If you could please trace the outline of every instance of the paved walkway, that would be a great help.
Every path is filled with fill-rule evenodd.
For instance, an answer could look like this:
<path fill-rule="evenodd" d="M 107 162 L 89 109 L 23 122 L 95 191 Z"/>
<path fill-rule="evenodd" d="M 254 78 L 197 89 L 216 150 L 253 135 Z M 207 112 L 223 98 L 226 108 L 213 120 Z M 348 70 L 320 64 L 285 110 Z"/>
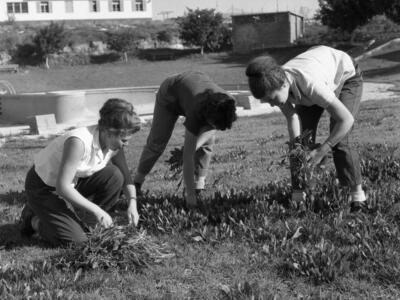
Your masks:
<path fill-rule="evenodd" d="M 400 94 L 394 90 L 395 86 L 393 84 L 365 82 L 363 94 L 362 101 L 388 99 L 400 99 Z M 0 119 L 0 148 L 4 141 L 6 139 L 13 136 L 24 135 L 24 136 L 29 135 L 30 130 L 29 125 L 18 125 L 2 124 Z M 273 108 L 268 104 L 264 104 L 253 98 L 251 101 L 251 110 L 246 110 L 241 107 L 238 107 L 237 113 L 239 117 L 244 116 L 249 116 L 272 113 L 273 112 L 279 112 L 279 108 Z M 96 123 L 98 119 L 87 119 L 79 122 L 74 122 L 74 124 L 57 124 L 56 130 L 50 134 L 53 134 L 61 133 L 70 128 L 90 125 Z M 152 117 L 148 116 L 143 118 L 145 120 Z M 37 135 L 33 135 L 29 136 L 34 139 Z"/>

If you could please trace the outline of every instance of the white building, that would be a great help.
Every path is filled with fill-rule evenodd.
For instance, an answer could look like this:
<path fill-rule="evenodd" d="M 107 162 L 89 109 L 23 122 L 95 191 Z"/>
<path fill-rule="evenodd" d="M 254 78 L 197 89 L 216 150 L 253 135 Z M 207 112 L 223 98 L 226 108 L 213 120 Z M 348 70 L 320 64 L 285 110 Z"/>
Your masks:
<path fill-rule="evenodd" d="M 134 19 L 152 19 L 152 5 L 151 0 L 49 0 L 45 1 L 35 0 L 0 0 L 0 22 L 13 21 L 17 22 L 34 21 L 89 20 L 111 20 Z"/>

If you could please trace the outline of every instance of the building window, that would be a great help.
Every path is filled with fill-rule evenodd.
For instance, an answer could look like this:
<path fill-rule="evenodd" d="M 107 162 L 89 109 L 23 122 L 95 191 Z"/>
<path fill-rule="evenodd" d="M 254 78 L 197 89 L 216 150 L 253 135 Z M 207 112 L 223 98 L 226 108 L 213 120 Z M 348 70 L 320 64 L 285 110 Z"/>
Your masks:
<path fill-rule="evenodd" d="M 112 0 L 112 11 L 121 11 L 121 5 L 120 0 Z"/>
<path fill-rule="evenodd" d="M 73 0 L 65 0 L 65 5 L 66 13 L 73 13 Z"/>
<path fill-rule="evenodd" d="M 8 2 L 7 5 L 7 12 L 8 14 L 21 13 L 28 13 L 28 3 L 26 2 Z"/>
<path fill-rule="evenodd" d="M 99 12 L 99 5 L 98 0 L 90 0 L 90 11 L 93 12 Z"/>
<path fill-rule="evenodd" d="M 137 11 L 143 11 L 144 9 L 144 0 L 133 0 L 135 1 L 134 6 L 135 4 L 134 10 Z"/>
<path fill-rule="evenodd" d="M 40 12 L 43 13 L 50 13 L 50 6 L 49 1 L 40 1 Z"/>

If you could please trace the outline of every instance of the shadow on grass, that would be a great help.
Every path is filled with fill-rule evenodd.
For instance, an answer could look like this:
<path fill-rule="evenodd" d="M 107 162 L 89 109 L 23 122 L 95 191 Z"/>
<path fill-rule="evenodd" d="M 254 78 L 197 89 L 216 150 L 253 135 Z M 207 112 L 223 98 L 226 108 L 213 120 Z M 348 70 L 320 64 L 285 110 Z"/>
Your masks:
<path fill-rule="evenodd" d="M 9 146 L 5 145 L 4 148 L 11 149 L 28 150 L 34 150 L 41 149 L 45 148 L 45 145 L 29 145 L 18 147 L 20 146 Z"/>
<path fill-rule="evenodd" d="M 140 49 L 138 56 L 139 58 L 148 60 L 152 61 L 167 60 L 175 60 L 175 59 L 194 54 L 196 54 L 200 53 L 200 49 L 183 49 L 161 48 L 151 48 L 149 49 Z"/>
<path fill-rule="evenodd" d="M 20 228 L 18 223 L 9 223 L 0 225 L 0 250 L 4 249 L 9 250 L 20 247 L 37 245 L 44 246 L 49 246 L 33 238 L 29 238 L 22 236 L 20 232 Z"/>
<path fill-rule="evenodd" d="M 4 144 L 2 145 L 2 149 L 8 149 L 29 150 L 43 149 L 48 143 L 49 140 L 53 139 L 59 135 L 49 135 L 49 137 L 47 138 L 35 139 L 30 140 L 28 139 L 17 139 L 19 138 L 13 139 L 15 138 L 6 139 Z"/>
<path fill-rule="evenodd" d="M 258 186 L 242 191 L 237 191 L 233 189 L 225 192 L 218 192 L 208 195 L 197 195 L 198 202 L 196 206 L 189 208 L 182 197 L 175 194 L 171 195 L 162 195 L 162 196 L 146 194 L 139 199 L 139 210 L 144 218 L 142 220 L 142 225 L 146 224 L 145 217 L 155 218 L 153 214 L 159 214 L 167 216 L 172 219 L 180 215 L 185 218 L 189 215 L 195 215 L 205 217 L 203 225 L 215 225 L 219 224 L 232 212 L 242 214 L 245 220 L 248 209 L 254 208 L 255 203 L 262 202 L 269 205 L 278 199 L 279 204 L 288 209 L 290 202 L 289 195 L 286 184 L 282 184 L 278 186 L 271 184 L 266 186 Z"/>
<path fill-rule="evenodd" d="M 400 50 L 396 50 L 398 51 L 394 51 L 379 55 L 373 56 L 373 58 L 382 59 L 396 62 L 400 62 Z"/>
<path fill-rule="evenodd" d="M 366 70 L 363 71 L 363 75 L 365 78 L 372 77 L 385 76 L 399 74 L 400 72 L 400 64 L 396 65 L 385 68 L 378 68 Z"/>
<path fill-rule="evenodd" d="M 5 249 L 7 250 L 19 247 L 26 246 L 30 246 L 38 243 L 35 239 L 31 239 L 21 236 L 20 231 L 20 227 L 17 221 L 16 223 L 14 220 L 19 220 L 22 207 L 26 201 L 26 195 L 25 191 L 9 191 L 8 193 L 0 195 L 0 200 L 1 204 L 6 204 L 9 209 L 2 211 L 7 215 L 3 215 L 2 220 L 9 223 L 4 223 L 0 225 L 0 250 Z"/>
<path fill-rule="evenodd" d="M 117 53 L 113 52 L 109 53 L 108 53 L 97 55 L 91 55 L 90 58 L 90 63 L 95 64 L 102 64 L 114 62 L 118 61 L 121 59 L 121 55 Z"/>

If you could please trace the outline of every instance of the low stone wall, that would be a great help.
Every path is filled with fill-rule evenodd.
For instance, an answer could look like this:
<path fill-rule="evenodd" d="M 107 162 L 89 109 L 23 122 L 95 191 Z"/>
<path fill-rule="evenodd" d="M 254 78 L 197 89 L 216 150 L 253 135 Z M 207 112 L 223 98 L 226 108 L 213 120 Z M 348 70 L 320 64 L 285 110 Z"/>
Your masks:
<path fill-rule="evenodd" d="M 104 89 L 73 90 L 35 93 L 29 93 L 12 95 L 6 94 L 0 96 L 0 119 L 11 123 L 30 124 L 29 120 L 36 115 L 54 114 L 57 123 L 72 123 L 83 120 L 96 118 L 101 107 L 106 100 L 112 98 L 119 98 L 127 100 L 133 104 L 137 113 L 141 116 L 152 115 L 158 86 L 142 87 L 112 88 Z M 237 106 L 241 106 L 245 109 L 251 109 L 252 98 L 247 90 L 234 90 L 229 92 L 234 96 L 237 101 Z"/>

